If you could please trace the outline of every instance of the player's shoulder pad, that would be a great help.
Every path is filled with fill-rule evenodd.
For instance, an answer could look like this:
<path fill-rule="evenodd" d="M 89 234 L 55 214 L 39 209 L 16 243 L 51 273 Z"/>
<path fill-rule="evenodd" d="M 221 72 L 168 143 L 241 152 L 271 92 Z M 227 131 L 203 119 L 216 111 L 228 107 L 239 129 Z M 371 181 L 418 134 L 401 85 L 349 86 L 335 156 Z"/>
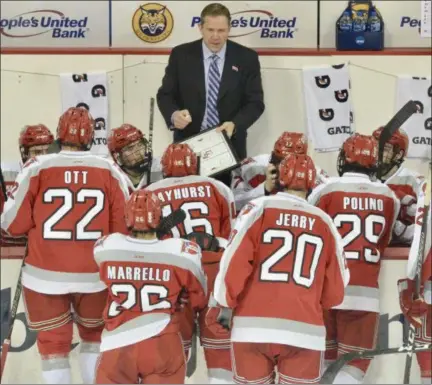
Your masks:
<path fill-rule="evenodd" d="M 337 178 L 333 177 L 329 177 L 326 181 L 326 183 L 324 183 L 320 184 L 313 189 L 310 194 L 307 198 L 308 203 L 314 206 L 315 206 L 321 197 L 323 195 L 332 190 L 333 186 L 338 182 Z"/>
<path fill-rule="evenodd" d="M 120 243 L 125 240 L 125 235 L 124 235 L 120 233 L 114 233 L 102 237 L 97 240 L 94 245 L 94 254 L 98 253 L 114 248 L 118 248 Z"/>
<path fill-rule="evenodd" d="M 254 221 L 262 212 L 265 207 L 266 203 L 270 197 L 260 197 L 252 200 L 242 207 L 236 218 L 236 228 L 239 223 L 249 220 Z"/>
<path fill-rule="evenodd" d="M 27 161 L 23 166 L 19 174 L 18 173 L 17 181 L 22 180 L 25 176 L 30 177 L 36 176 L 43 167 L 47 164 L 49 165 L 53 158 L 54 154 L 49 154 L 47 155 L 42 155 L 30 158 Z"/>
<path fill-rule="evenodd" d="M 163 246 L 172 253 L 187 259 L 193 261 L 196 265 L 201 266 L 201 260 L 202 254 L 201 249 L 198 244 L 194 242 L 180 238 L 170 238 L 163 241 Z"/>

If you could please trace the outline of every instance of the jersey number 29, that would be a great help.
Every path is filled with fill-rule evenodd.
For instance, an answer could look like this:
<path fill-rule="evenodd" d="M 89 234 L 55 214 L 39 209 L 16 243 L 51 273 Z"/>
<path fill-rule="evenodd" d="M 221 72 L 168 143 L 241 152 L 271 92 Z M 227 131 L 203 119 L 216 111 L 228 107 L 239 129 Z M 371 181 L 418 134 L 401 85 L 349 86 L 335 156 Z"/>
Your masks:
<path fill-rule="evenodd" d="M 351 230 L 342 237 L 343 245 L 345 252 L 346 259 L 356 260 L 360 260 L 360 252 L 356 251 L 348 251 L 350 244 L 360 237 L 363 237 L 370 244 L 377 245 L 381 236 L 381 235 L 385 228 L 386 221 L 384 217 L 379 215 L 371 214 L 362 219 L 357 214 L 337 214 L 333 220 L 337 228 L 341 228 L 345 224 L 351 225 Z M 380 252 L 376 248 L 364 247 L 363 250 L 363 254 L 366 261 L 372 263 L 378 263 L 380 259 Z M 377 227 L 380 227 L 380 231 L 376 231 Z"/>

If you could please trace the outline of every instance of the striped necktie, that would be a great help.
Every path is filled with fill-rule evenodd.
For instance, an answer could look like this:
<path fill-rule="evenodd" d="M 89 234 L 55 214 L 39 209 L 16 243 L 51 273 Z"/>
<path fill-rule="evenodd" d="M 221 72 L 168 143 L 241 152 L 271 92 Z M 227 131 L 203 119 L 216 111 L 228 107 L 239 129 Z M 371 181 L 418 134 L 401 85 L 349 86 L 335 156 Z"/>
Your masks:
<path fill-rule="evenodd" d="M 215 54 L 211 56 L 211 62 L 209 70 L 208 79 L 207 109 L 207 123 L 206 128 L 214 127 L 219 125 L 219 116 L 217 108 L 217 102 L 220 83 L 220 74 L 218 66 L 218 61 L 219 57 Z"/>

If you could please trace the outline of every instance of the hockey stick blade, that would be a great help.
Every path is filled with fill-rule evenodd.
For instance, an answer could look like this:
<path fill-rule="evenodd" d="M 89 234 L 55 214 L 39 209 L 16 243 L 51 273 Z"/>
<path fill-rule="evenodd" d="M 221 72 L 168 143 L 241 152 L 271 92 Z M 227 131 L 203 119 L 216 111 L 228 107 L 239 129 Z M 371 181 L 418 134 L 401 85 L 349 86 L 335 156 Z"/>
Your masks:
<path fill-rule="evenodd" d="M 414 114 L 418 111 L 417 105 L 414 101 L 410 100 L 398 111 L 384 127 L 380 137 L 379 143 L 384 145 L 399 128 Z"/>
<path fill-rule="evenodd" d="M 338 358 L 336 361 L 329 365 L 322 377 L 319 384 L 332 384 L 336 376 L 341 369 L 349 362 L 356 359 L 373 358 L 378 355 L 397 354 L 412 352 L 418 352 L 427 351 L 432 349 L 432 344 L 420 344 L 413 346 L 404 345 L 400 347 L 395 348 L 368 350 L 347 353 Z"/>
<path fill-rule="evenodd" d="M 412 115 L 416 113 L 418 109 L 416 104 L 414 101 L 410 100 L 394 115 L 388 123 L 384 126 L 379 139 L 379 157 L 378 155 L 379 162 L 379 166 L 378 170 L 379 174 L 378 177 L 381 178 L 383 155 L 385 143 L 389 140 L 392 136 Z"/>
<path fill-rule="evenodd" d="M 174 227 L 182 223 L 186 218 L 186 214 L 184 210 L 180 209 L 173 212 L 169 215 L 166 217 L 162 218 L 157 230 L 157 234 L 159 237 L 168 234 L 171 230 Z"/>

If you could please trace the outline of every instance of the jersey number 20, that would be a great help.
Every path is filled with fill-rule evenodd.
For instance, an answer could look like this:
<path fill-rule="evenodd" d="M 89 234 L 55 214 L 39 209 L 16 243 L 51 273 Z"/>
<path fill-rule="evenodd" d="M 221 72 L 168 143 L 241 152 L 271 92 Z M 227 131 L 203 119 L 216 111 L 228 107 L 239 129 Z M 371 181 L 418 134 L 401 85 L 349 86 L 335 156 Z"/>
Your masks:
<path fill-rule="evenodd" d="M 298 285 L 308 288 L 312 285 L 314 280 L 316 271 L 323 247 L 323 242 L 322 238 L 310 234 L 304 233 L 296 237 L 288 230 L 269 229 L 263 233 L 262 243 L 267 244 L 271 244 L 275 239 L 279 239 L 283 241 L 282 246 L 267 258 L 261 265 L 260 276 L 260 281 L 279 282 L 289 282 L 290 276 L 288 272 L 275 272 L 271 270 L 275 265 L 291 253 L 293 253 L 294 263 L 293 261 L 292 277 L 293 281 Z M 310 269 L 309 276 L 302 275 L 306 257 L 307 245 L 312 246 L 312 261 L 310 265 Z"/>

